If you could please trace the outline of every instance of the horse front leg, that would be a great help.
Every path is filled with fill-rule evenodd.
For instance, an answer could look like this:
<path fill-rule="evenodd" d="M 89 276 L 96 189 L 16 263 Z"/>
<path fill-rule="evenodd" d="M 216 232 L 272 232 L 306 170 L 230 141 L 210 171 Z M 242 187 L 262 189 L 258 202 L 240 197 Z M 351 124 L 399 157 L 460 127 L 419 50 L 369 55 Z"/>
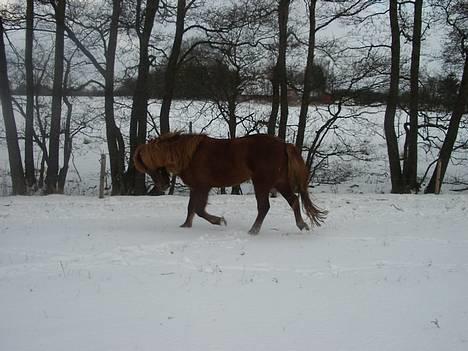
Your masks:
<path fill-rule="evenodd" d="M 224 217 L 220 217 L 209 214 L 206 210 L 207 200 L 208 202 L 208 196 L 210 188 L 198 191 L 197 201 L 195 207 L 195 211 L 198 215 L 206 220 L 212 224 L 217 225 L 227 225 L 227 223 Z"/>
<path fill-rule="evenodd" d="M 256 195 L 258 213 L 256 219 L 254 223 L 249 231 L 249 234 L 255 235 L 259 233 L 264 219 L 269 210 L 270 206 L 269 199 L 269 190 L 258 190 L 256 187 L 255 192 L 255 197 Z"/>
<path fill-rule="evenodd" d="M 226 220 L 222 217 L 215 216 L 207 213 L 205 209 L 207 204 L 208 195 L 210 188 L 206 189 L 200 189 L 191 189 L 189 203 L 188 208 L 188 212 L 186 221 L 180 227 L 191 227 L 195 213 L 209 222 L 215 225 L 227 225 Z"/>

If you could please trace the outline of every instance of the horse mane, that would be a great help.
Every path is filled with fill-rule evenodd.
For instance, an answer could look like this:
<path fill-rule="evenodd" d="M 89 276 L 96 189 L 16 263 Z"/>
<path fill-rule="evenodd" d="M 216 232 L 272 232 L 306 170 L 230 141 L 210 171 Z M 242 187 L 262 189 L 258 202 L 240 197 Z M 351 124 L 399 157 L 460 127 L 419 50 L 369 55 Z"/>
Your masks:
<path fill-rule="evenodd" d="M 179 174 L 188 167 L 191 160 L 201 141 L 208 137 L 204 134 L 184 134 L 180 132 L 171 132 L 163 135 L 158 138 L 149 141 L 147 145 L 151 148 L 151 153 L 161 159 L 161 161 L 169 172 L 175 174 Z"/>

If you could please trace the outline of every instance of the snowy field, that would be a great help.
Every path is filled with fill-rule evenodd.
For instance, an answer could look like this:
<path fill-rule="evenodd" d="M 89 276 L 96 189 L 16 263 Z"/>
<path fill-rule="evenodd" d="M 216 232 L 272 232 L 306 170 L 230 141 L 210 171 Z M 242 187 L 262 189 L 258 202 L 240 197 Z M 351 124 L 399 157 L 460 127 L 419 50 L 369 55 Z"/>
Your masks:
<path fill-rule="evenodd" d="M 208 211 L 226 216 L 228 227 L 215 227 L 197 218 L 192 229 L 178 228 L 185 218 L 187 196 L 97 198 L 69 196 L 23 197 L 0 197 L 0 350 L 67 350 L 123 350 L 360 350 L 468 350 L 468 197 L 464 195 L 401 195 L 320 193 L 313 196 L 318 205 L 331 211 L 323 226 L 305 234 L 295 228 L 292 212 L 282 198 L 272 199 L 272 206 L 259 236 L 249 236 L 247 232 L 255 217 L 256 206 L 254 196 L 211 196 Z"/>

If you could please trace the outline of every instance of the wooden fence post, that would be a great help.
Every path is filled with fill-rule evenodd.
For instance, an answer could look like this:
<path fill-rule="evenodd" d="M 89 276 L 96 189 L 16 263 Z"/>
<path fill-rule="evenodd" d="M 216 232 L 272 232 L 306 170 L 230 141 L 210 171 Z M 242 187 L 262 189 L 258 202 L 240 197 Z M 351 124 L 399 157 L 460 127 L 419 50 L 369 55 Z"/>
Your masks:
<path fill-rule="evenodd" d="M 99 193 L 99 197 L 100 199 L 104 198 L 104 185 L 105 181 L 106 165 L 106 156 L 105 154 L 101 154 L 100 165 L 101 165 L 100 170 L 100 176 Z"/>

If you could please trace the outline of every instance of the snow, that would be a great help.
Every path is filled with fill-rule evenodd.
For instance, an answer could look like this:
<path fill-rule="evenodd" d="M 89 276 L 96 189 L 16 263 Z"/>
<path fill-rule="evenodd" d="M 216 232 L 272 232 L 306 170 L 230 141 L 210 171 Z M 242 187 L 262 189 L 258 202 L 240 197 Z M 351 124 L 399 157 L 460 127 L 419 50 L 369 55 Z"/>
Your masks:
<path fill-rule="evenodd" d="M 282 198 L 271 199 L 271 208 L 258 237 L 246 234 L 256 215 L 255 197 L 251 196 L 211 195 L 208 211 L 226 217 L 227 227 L 212 226 L 198 217 L 191 229 L 177 227 L 185 218 L 188 198 L 184 196 L 95 198 L 71 196 L 21 197 L 0 197 L 0 350 L 201 350 L 468 350 L 468 196 L 461 194 L 425 195 L 354 194 L 312 193 L 315 203 L 331 211 L 324 225 L 309 232 L 299 232 L 295 226 L 292 212 Z"/>

